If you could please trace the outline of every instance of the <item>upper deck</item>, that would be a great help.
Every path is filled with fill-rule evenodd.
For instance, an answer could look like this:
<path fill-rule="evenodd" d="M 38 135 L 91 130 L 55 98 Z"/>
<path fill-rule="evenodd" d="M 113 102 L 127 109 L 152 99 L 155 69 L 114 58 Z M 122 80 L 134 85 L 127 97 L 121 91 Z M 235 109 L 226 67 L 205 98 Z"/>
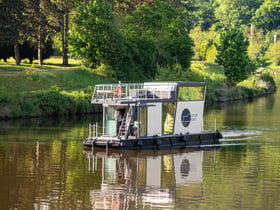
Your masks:
<path fill-rule="evenodd" d="M 154 102 L 173 101 L 177 101 L 178 99 L 189 100 L 204 100 L 205 96 L 205 90 L 206 84 L 201 82 L 145 82 L 145 83 L 107 84 L 102 84 L 96 85 L 92 96 L 91 103 L 96 104 L 105 104 L 103 103 L 112 104 L 123 104 L 141 102 Z"/>

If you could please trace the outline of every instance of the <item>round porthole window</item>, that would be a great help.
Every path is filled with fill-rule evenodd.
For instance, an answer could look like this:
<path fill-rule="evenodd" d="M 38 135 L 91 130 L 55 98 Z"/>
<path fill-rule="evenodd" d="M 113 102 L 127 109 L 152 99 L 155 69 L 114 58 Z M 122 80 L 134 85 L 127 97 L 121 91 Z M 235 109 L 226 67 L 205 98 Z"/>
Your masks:
<path fill-rule="evenodd" d="M 188 109 L 184 109 L 181 115 L 181 121 L 184 127 L 188 127 L 190 123 L 191 118 L 190 111 Z"/>

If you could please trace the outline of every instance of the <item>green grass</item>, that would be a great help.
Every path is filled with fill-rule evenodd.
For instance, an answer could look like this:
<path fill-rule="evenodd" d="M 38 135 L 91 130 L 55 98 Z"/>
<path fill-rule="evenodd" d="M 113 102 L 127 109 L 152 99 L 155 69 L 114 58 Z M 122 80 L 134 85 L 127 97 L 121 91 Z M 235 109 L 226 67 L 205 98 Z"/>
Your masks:
<path fill-rule="evenodd" d="M 200 78 L 201 81 L 202 79 L 206 81 L 209 87 L 213 88 L 220 87 L 225 85 L 225 79 L 224 72 L 223 68 L 218 65 L 213 63 L 197 61 L 193 61 L 191 66 L 191 70 L 193 73 L 193 74 L 197 75 L 196 77 Z"/>
<path fill-rule="evenodd" d="M 55 67 L 55 66 L 57 67 L 62 66 L 62 57 L 58 56 L 53 56 L 49 58 L 44 60 L 43 66 L 40 67 L 44 68 L 46 66 L 51 65 Z M 5 64 L 9 66 L 10 65 L 15 65 L 16 62 L 15 61 L 13 58 L 9 58 L 7 61 L 7 63 L 2 60 L 0 60 L 0 65 L 5 65 Z M 70 66 L 75 65 L 81 65 L 81 64 L 80 60 L 72 58 L 69 58 L 68 61 Z M 25 59 L 21 61 L 21 65 L 16 67 L 22 68 L 20 67 L 23 66 L 28 66 L 33 64 L 30 64 L 28 59 Z M 37 60 L 34 60 L 33 63 L 34 64 L 39 66 Z"/>
<path fill-rule="evenodd" d="M 69 66 L 64 66 L 60 65 L 61 59 L 56 57 L 49 59 L 45 60 L 44 65 L 40 66 L 37 64 L 31 64 L 22 62 L 21 66 L 16 66 L 13 62 L 9 60 L 8 63 L 0 62 L 0 80 L 1 88 L 6 90 L 12 93 L 31 91 L 46 90 L 53 86 L 55 86 L 62 90 L 75 90 L 88 87 L 86 86 L 93 86 L 97 83 L 102 83 L 111 82 L 111 79 L 98 76 L 91 71 L 84 67 L 79 65 L 79 61 L 73 59 L 69 59 Z"/>
<path fill-rule="evenodd" d="M 77 60 L 69 59 L 69 66 L 62 66 L 60 63 L 62 62 L 61 58 L 57 57 L 45 60 L 44 65 L 40 67 L 37 63 L 31 64 L 24 62 L 19 66 L 16 66 L 13 60 L 9 60 L 8 63 L 0 62 L 0 118 L 52 115 L 60 115 L 93 112 L 93 107 L 90 103 L 91 95 L 95 84 L 116 82 L 110 78 L 103 77 L 96 75 L 94 71 L 83 67 Z"/>
<path fill-rule="evenodd" d="M 44 65 L 40 67 L 37 63 L 31 64 L 23 61 L 21 66 L 16 66 L 12 58 L 6 63 L 0 61 L 0 118 L 27 117 L 34 116 L 57 115 L 64 115 L 93 112 L 93 107 L 90 103 L 91 95 L 95 84 L 110 83 L 117 83 L 114 79 L 103 76 L 97 70 L 93 70 L 83 67 L 78 60 L 73 59 L 69 59 L 69 66 L 61 66 L 62 60 L 60 57 L 53 57 L 44 61 Z M 205 62 L 200 62 L 194 61 L 191 66 L 191 70 L 184 75 L 187 81 L 207 81 L 207 90 L 206 101 L 211 102 L 229 100 L 234 100 L 242 98 L 251 97 L 259 94 L 263 94 L 267 92 L 267 87 L 259 87 L 270 82 L 271 77 L 267 75 L 260 77 L 252 77 L 242 83 L 238 86 L 231 89 L 225 88 L 225 77 L 223 73 L 223 68 L 213 63 Z M 280 72 L 280 67 L 273 67 L 273 72 Z M 169 71 L 168 79 L 175 77 Z M 260 78 L 267 81 L 261 82 Z M 136 82 L 134 81 L 124 81 L 127 82 Z M 182 80 L 182 76 L 178 79 Z"/>

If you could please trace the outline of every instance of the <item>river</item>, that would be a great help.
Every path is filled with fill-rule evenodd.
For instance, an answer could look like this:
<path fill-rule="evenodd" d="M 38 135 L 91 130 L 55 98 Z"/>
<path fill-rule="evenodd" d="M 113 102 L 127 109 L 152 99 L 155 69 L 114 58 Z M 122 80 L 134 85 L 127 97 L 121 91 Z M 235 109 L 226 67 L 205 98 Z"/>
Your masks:
<path fill-rule="evenodd" d="M 242 101 L 216 105 L 207 105 L 205 112 L 205 127 L 213 127 L 216 118 L 216 128 L 223 132 L 224 138 L 220 147 L 206 147 L 199 149 L 144 151 L 128 151 L 124 152 L 113 150 L 84 149 L 81 141 L 88 135 L 87 124 L 102 119 L 97 115 L 82 117 L 74 117 L 66 119 L 32 119 L 0 121 L 0 209 L 147 209 L 279 209 L 280 203 L 280 90 L 272 95 L 255 99 L 251 101 Z"/>

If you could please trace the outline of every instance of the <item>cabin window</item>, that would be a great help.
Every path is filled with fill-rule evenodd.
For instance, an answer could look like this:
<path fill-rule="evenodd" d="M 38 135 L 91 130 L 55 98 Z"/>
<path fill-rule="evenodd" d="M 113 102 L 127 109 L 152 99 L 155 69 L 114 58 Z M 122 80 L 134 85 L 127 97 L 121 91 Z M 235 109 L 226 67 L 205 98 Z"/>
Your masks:
<path fill-rule="evenodd" d="M 180 101 L 197 100 L 204 100 L 204 86 L 197 86 L 195 87 L 179 87 L 178 100 Z"/>
<path fill-rule="evenodd" d="M 116 135 L 116 111 L 115 107 L 109 106 L 110 107 L 105 107 L 105 120 L 104 118 L 105 135 L 113 136 Z"/>
<path fill-rule="evenodd" d="M 140 110 L 140 136 L 146 136 L 147 134 L 147 107 L 141 107 Z"/>
<path fill-rule="evenodd" d="M 171 134 L 173 133 L 174 125 L 174 120 L 176 104 L 174 103 L 163 103 L 162 108 L 162 128 L 163 134 Z"/>
<path fill-rule="evenodd" d="M 135 109 L 134 113 L 132 117 L 133 118 L 132 127 L 132 131 L 131 131 L 133 136 L 147 136 L 147 107 L 135 107 Z"/>

